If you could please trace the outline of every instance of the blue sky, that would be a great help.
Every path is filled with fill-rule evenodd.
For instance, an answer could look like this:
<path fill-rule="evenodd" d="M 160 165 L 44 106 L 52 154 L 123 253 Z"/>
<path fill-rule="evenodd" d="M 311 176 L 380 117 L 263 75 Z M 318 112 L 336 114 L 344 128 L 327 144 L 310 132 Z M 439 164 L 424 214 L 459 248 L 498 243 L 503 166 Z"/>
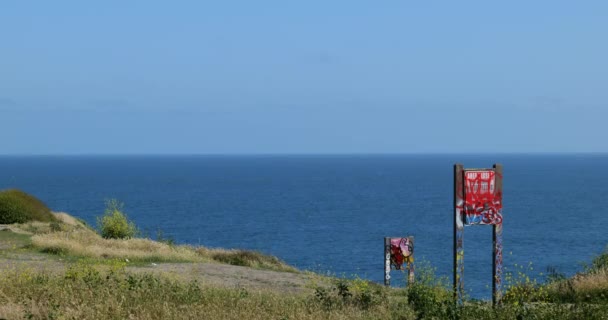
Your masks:
<path fill-rule="evenodd" d="M 0 154 L 112 154 L 381 153 L 542 152 L 608 152 L 608 40 L 608 1 L 513 1 L 503 2 L 477 1 L 310 1 L 188 1 L 171 2 L 137 1 L 37 1 L 3 1 L 0 5 L 0 146 Z"/>

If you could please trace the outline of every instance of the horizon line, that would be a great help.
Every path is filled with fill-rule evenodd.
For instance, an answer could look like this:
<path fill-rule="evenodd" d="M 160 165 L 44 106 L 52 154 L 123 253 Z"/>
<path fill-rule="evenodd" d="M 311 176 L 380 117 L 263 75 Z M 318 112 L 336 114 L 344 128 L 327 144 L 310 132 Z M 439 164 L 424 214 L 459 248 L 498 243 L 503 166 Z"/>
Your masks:
<path fill-rule="evenodd" d="M 311 152 L 304 152 L 282 153 L 278 152 L 260 153 L 43 153 L 39 154 L 33 153 L 14 153 L 0 154 L 0 157 L 83 157 L 99 156 L 102 157 L 106 156 L 110 157 L 115 156 L 145 156 L 168 157 L 191 156 L 211 157 L 242 156 L 413 156 L 436 155 L 608 155 L 608 151 L 567 151 L 519 152 L 514 152 L 337 152 L 333 153 Z"/>

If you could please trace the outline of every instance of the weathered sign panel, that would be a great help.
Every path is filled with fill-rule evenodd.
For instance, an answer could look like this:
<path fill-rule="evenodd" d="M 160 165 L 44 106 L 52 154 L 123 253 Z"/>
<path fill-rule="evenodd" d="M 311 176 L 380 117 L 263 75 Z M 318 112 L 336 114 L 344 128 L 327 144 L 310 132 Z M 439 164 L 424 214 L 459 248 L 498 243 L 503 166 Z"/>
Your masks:
<path fill-rule="evenodd" d="M 500 302 L 502 291 L 502 266 L 503 262 L 502 249 L 503 196 L 502 191 L 503 169 L 501 164 L 495 164 L 492 169 L 464 169 L 463 164 L 455 164 L 454 169 L 454 239 L 453 248 L 454 268 L 453 272 L 454 294 L 455 299 L 459 304 L 463 304 L 464 282 L 464 226 L 471 225 L 493 225 L 493 270 L 492 274 L 493 304 L 495 305 Z"/>
<path fill-rule="evenodd" d="M 408 270 L 408 282 L 413 282 L 414 276 L 414 268 L 413 264 L 414 260 L 414 241 L 413 237 L 390 238 L 386 236 L 385 241 L 385 285 L 390 285 L 390 280 L 391 278 L 390 273 L 391 269 L 402 270 Z"/>
<path fill-rule="evenodd" d="M 496 191 L 496 172 L 493 170 L 464 170 L 464 225 L 494 225 L 502 223 L 502 193 Z"/>

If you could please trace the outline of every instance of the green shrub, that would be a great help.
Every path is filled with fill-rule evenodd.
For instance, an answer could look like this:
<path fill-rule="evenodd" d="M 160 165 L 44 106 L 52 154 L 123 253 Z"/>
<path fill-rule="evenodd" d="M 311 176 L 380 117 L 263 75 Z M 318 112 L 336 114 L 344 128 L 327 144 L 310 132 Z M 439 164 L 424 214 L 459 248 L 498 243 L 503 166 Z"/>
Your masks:
<path fill-rule="evenodd" d="M 587 272 L 597 272 L 599 271 L 608 269 L 608 247 L 606 247 L 604 251 L 599 255 L 594 258 L 593 258 L 591 266 L 587 266 Z"/>
<path fill-rule="evenodd" d="M 159 242 L 164 243 L 170 246 L 174 246 L 175 245 L 175 241 L 173 237 L 169 236 L 166 236 L 164 232 L 159 228 L 158 228 L 156 232 L 156 241 Z"/>
<path fill-rule="evenodd" d="M 350 308 L 354 308 L 360 310 L 369 310 L 386 303 L 388 298 L 385 288 L 361 279 L 349 280 L 342 278 L 334 279 L 331 287 L 321 286 L 316 286 L 314 294 L 314 301 L 318 302 L 326 310 Z"/>
<path fill-rule="evenodd" d="M 50 254 L 64 256 L 68 254 L 68 250 L 64 248 L 53 246 L 45 248 L 44 247 L 41 251 L 41 252 Z"/>
<path fill-rule="evenodd" d="M 51 211 L 42 201 L 22 191 L 14 189 L 0 191 L 0 224 L 24 223 L 32 220 L 37 221 L 48 222 L 57 221 L 51 212 Z"/>
<path fill-rule="evenodd" d="M 138 234 L 138 231 L 134 223 L 130 221 L 123 211 L 123 204 L 115 199 L 106 201 L 106 208 L 103 216 L 98 218 L 97 221 L 102 238 L 123 239 L 132 238 Z"/>
<path fill-rule="evenodd" d="M 519 264 L 515 264 L 513 268 L 507 267 L 503 267 L 504 275 L 504 280 L 503 284 L 504 292 L 502 299 L 503 302 L 518 305 L 523 305 L 527 303 L 538 302 L 546 302 L 548 297 L 546 287 L 537 281 L 537 279 L 532 275 L 533 269 L 531 261 L 527 266 Z M 559 278 L 560 276 L 557 271 L 553 272 L 549 267 L 549 279 L 554 278 Z"/>
<path fill-rule="evenodd" d="M 274 256 L 261 253 L 261 252 L 245 250 L 230 250 L 228 251 L 218 251 L 211 254 L 211 258 L 216 261 L 232 265 L 266 269 L 289 272 L 295 272 L 296 270 L 278 258 Z"/>
<path fill-rule="evenodd" d="M 405 292 L 408 303 L 417 313 L 419 319 L 451 319 L 455 318 L 458 311 L 453 296 L 453 291 L 449 289 L 448 279 L 444 277 L 439 277 L 435 275 L 436 269 L 427 261 L 423 260 L 419 260 L 416 265 L 416 275 L 415 282 L 408 285 Z"/>

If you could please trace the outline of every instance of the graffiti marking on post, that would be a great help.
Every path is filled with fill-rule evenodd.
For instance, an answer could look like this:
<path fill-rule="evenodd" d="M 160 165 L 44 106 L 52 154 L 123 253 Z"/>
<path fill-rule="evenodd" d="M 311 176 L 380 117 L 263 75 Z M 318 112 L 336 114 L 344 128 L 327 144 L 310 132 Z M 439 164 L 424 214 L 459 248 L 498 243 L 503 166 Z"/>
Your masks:
<path fill-rule="evenodd" d="M 502 165 L 495 164 L 492 169 L 464 169 L 461 164 L 455 164 L 454 169 L 454 257 L 454 296 L 457 303 L 462 304 L 462 294 L 464 290 L 464 251 L 463 246 L 464 226 L 479 225 L 493 225 L 493 278 L 492 282 L 493 294 L 493 304 L 495 305 L 500 302 L 502 285 L 502 266 L 503 262 L 502 249 L 502 231 L 503 215 L 502 182 L 503 178 Z"/>
<path fill-rule="evenodd" d="M 414 281 L 414 264 L 413 266 L 414 258 L 413 254 L 414 252 L 414 237 L 409 237 L 393 238 L 385 237 L 385 268 L 384 272 L 385 276 L 385 285 L 390 285 L 390 278 L 391 280 L 390 272 L 392 268 L 399 270 L 408 270 L 408 282 L 411 283 Z"/>

